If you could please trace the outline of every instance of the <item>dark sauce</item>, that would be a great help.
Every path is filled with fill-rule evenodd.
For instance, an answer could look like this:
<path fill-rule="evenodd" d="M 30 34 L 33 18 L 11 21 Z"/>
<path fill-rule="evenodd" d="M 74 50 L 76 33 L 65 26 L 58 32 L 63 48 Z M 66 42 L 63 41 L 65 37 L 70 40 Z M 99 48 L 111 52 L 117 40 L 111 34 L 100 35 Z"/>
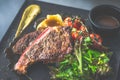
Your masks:
<path fill-rule="evenodd" d="M 117 28 L 118 27 L 120 23 L 119 22 L 115 17 L 111 16 L 100 16 L 96 18 L 95 21 L 97 24 L 104 28 L 112 29 L 113 28 Z"/>

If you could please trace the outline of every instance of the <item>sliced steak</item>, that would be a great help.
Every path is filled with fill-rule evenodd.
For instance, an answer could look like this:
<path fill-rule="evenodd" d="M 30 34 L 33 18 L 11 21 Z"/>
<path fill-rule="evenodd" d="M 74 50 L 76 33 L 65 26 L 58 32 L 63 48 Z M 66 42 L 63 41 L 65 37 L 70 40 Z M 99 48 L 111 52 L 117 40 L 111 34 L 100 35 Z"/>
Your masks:
<path fill-rule="evenodd" d="M 70 27 L 49 27 L 43 31 L 33 42 L 32 44 L 28 46 L 22 54 L 20 58 L 16 64 L 14 68 L 14 70 L 15 70 L 20 73 L 23 74 L 27 73 L 26 72 L 27 67 L 32 64 L 36 62 L 38 62 L 42 61 L 46 63 L 50 63 L 57 62 L 63 59 L 65 54 L 66 54 L 70 53 L 73 49 L 71 40 L 70 31 L 71 31 Z"/>
<path fill-rule="evenodd" d="M 18 54 L 22 54 L 23 52 L 26 48 L 27 47 L 32 43 L 32 40 L 33 42 L 36 38 L 41 32 L 42 31 L 36 31 L 29 33 L 25 35 L 20 39 L 19 39 L 13 47 L 13 49 L 12 47 L 13 53 Z"/>

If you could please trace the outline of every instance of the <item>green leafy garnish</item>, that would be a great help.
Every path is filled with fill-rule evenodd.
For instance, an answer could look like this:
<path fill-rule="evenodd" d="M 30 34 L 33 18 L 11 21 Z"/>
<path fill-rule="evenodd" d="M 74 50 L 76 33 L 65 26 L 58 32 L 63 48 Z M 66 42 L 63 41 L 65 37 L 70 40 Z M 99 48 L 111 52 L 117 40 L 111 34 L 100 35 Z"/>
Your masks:
<path fill-rule="evenodd" d="M 109 63 L 109 59 L 110 60 L 108 56 L 108 53 L 104 52 L 97 51 L 89 48 L 89 45 L 92 45 L 92 42 L 90 38 L 88 37 L 84 37 L 86 38 L 81 38 L 81 40 L 76 40 L 74 46 L 74 54 L 68 54 L 66 55 L 64 60 L 60 62 L 58 66 L 57 67 L 53 66 L 55 67 L 50 67 L 51 71 L 51 80 L 99 80 L 99 74 L 100 76 L 103 75 L 107 75 L 107 74 L 111 69 L 108 63 Z"/>

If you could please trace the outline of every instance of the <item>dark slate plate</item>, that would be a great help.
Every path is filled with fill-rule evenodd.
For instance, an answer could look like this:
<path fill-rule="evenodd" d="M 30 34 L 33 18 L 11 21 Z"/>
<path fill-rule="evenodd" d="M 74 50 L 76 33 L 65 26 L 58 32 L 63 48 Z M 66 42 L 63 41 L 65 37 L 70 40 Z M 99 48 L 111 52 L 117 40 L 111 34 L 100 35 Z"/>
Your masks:
<path fill-rule="evenodd" d="M 19 23 L 21 17 L 24 10 L 28 5 L 33 4 L 37 4 L 41 6 L 42 13 L 35 19 L 23 33 L 24 34 L 34 30 L 33 26 L 35 21 L 38 18 L 44 17 L 48 14 L 56 14 L 58 13 L 65 16 L 66 14 L 67 16 L 76 15 L 80 16 L 84 19 L 87 19 L 89 11 L 68 7 L 52 4 L 39 1 L 30 0 L 26 0 L 25 2 L 16 16 L 14 20 L 10 26 L 7 32 L 3 38 L 0 44 L 0 80 L 29 80 L 27 76 L 28 76 L 33 80 L 50 80 L 49 70 L 47 66 L 47 65 L 40 63 L 35 64 L 29 68 L 28 73 L 26 76 L 18 75 L 13 71 L 13 65 L 17 60 L 19 56 L 16 56 L 12 54 L 11 47 L 9 46 L 12 46 L 14 44 L 13 39 L 14 36 Z M 119 80 L 120 76 L 119 78 L 120 70 L 119 66 L 120 52 L 120 34 L 117 35 L 108 37 L 104 37 L 103 35 L 104 46 L 105 45 L 111 48 L 111 49 L 114 53 L 111 59 L 110 63 L 113 69 L 114 73 L 112 77 L 110 76 L 108 80 Z M 88 26 L 92 26 L 89 23 L 88 19 L 86 25 Z M 5 50 L 7 49 L 7 53 L 8 53 L 6 58 L 6 54 Z M 12 44 L 10 43 L 13 42 Z"/>

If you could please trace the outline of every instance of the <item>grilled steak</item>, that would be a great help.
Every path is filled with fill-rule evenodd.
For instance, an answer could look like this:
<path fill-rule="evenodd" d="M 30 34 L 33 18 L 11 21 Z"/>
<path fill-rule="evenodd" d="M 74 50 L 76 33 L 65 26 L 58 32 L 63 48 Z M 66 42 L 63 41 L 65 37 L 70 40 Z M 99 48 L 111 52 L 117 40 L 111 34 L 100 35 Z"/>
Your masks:
<path fill-rule="evenodd" d="M 14 71 L 15 70 L 20 73 L 23 74 L 27 73 L 26 72 L 27 67 L 32 64 L 36 62 L 38 62 L 42 61 L 46 63 L 50 63 L 57 62 L 63 59 L 65 54 L 67 54 L 71 52 L 73 48 L 72 46 L 70 32 L 70 27 L 49 27 L 47 28 L 39 35 L 38 36 L 32 43 L 32 44 L 28 46 L 22 54 L 20 58 L 14 67 Z"/>
<path fill-rule="evenodd" d="M 35 31 L 27 34 L 22 37 L 22 38 L 18 40 L 14 46 L 13 45 L 12 51 L 17 54 L 22 54 L 23 52 L 26 48 L 27 47 L 31 44 L 32 44 L 32 40 L 33 42 L 37 36 L 41 33 L 40 29 L 39 31 Z"/>

